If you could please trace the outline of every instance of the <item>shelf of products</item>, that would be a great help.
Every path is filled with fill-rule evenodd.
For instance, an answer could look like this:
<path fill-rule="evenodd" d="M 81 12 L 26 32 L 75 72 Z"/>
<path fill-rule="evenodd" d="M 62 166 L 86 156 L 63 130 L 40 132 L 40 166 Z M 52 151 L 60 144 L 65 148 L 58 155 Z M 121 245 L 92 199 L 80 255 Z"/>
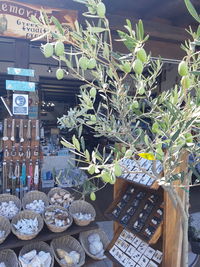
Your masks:
<path fill-rule="evenodd" d="M 29 241 L 21 240 L 19 240 L 16 236 L 11 233 L 5 241 L 1 244 L 0 245 L 0 250 L 5 249 L 9 249 L 7 248 L 13 249 L 19 247 L 21 247 L 30 243 L 32 243 L 38 241 L 48 241 L 53 239 L 56 238 L 67 235 L 74 235 L 79 233 L 82 231 L 86 231 L 96 229 L 98 228 L 98 225 L 94 222 L 87 226 L 81 226 L 81 227 L 74 224 L 68 229 L 66 231 L 59 233 L 54 233 L 49 230 L 45 225 L 39 235 L 37 236 L 33 239 Z"/>

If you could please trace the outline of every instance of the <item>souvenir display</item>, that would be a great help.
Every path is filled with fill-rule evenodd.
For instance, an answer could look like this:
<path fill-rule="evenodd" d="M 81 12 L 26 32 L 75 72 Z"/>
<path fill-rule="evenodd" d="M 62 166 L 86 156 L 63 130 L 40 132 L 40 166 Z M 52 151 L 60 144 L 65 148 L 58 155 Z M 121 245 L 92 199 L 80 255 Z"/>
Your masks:
<path fill-rule="evenodd" d="M 137 267 L 135 266 L 142 267 L 159 267 L 162 261 L 162 252 L 158 249 L 154 247 L 154 248 L 136 236 L 132 233 L 124 229 L 118 236 L 114 238 L 114 240 L 109 247 L 109 254 L 117 261 L 123 266 L 128 267 Z"/>
<path fill-rule="evenodd" d="M 43 213 L 45 209 L 45 203 L 41 200 L 34 200 L 34 201 L 28 204 L 25 205 L 26 209 L 34 211 L 38 213 Z"/>
<path fill-rule="evenodd" d="M 9 219 L 12 219 L 19 211 L 19 209 L 16 204 L 12 201 L 7 201 L 9 202 L 0 202 L 0 216 L 3 216 Z"/>
<path fill-rule="evenodd" d="M 69 253 L 62 249 L 58 249 L 56 250 L 59 258 L 60 258 L 60 262 L 63 264 L 71 265 L 75 265 L 79 263 L 80 258 L 80 254 L 76 251 L 70 251 Z"/>
<path fill-rule="evenodd" d="M 4 120 L 4 134 L 3 138 L 4 148 L 3 164 L 2 189 L 3 193 L 7 192 L 8 189 L 12 194 L 18 196 L 21 200 L 26 192 L 31 189 L 38 189 L 39 183 L 40 164 L 39 143 L 39 120 L 15 119 L 10 118 Z"/>
<path fill-rule="evenodd" d="M 50 253 L 48 252 L 40 251 L 38 254 L 36 250 L 33 250 L 27 253 L 22 256 L 19 256 L 19 260 L 22 267 L 32 267 L 36 266 L 45 267 L 50 267 L 52 259 Z"/>
<path fill-rule="evenodd" d="M 152 238 L 158 227 L 163 220 L 163 204 L 162 195 L 155 191 L 145 190 L 141 190 L 141 188 L 136 186 L 128 186 L 128 188 L 121 196 L 114 200 L 114 201 L 106 211 L 106 215 L 111 219 L 118 222 L 123 226 L 128 228 L 131 231 L 138 234 L 142 238 L 148 241 Z"/>
<path fill-rule="evenodd" d="M 148 187 L 152 187 L 155 182 L 155 179 L 154 179 L 147 174 L 142 171 L 142 168 L 150 174 L 154 173 L 152 172 L 153 162 L 149 160 L 142 158 L 139 160 L 128 159 L 124 158 L 126 159 L 121 160 L 120 164 L 122 167 L 123 172 L 120 178 L 136 183 L 147 186 Z M 159 174 L 161 173 L 163 169 L 162 165 L 160 161 L 156 161 L 156 166 L 155 171 Z M 137 171 L 141 173 L 130 173 L 133 172 L 137 172 Z"/>
<path fill-rule="evenodd" d="M 93 233 L 88 236 L 89 248 L 90 253 L 101 259 L 104 258 L 104 249 L 103 244 L 98 233 Z"/>
<path fill-rule="evenodd" d="M 66 208 L 68 208 L 70 204 L 71 204 L 74 199 L 71 194 L 67 191 L 63 189 L 59 188 L 54 188 L 52 189 L 51 189 L 48 195 L 50 199 L 50 203 L 54 205 L 58 205 L 62 206 Z"/>
<path fill-rule="evenodd" d="M 33 219 L 23 219 L 19 220 L 16 224 L 13 224 L 13 225 L 17 231 L 21 233 L 21 234 L 30 235 L 31 235 L 37 232 L 38 230 L 38 222 L 37 218 Z"/>
<path fill-rule="evenodd" d="M 50 211 L 47 210 L 44 214 L 45 220 L 48 224 L 52 224 L 58 227 L 61 227 L 66 226 L 71 224 L 71 217 L 70 217 L 68 212 L 60 209 L 58 208 L 56 208 Z"/>

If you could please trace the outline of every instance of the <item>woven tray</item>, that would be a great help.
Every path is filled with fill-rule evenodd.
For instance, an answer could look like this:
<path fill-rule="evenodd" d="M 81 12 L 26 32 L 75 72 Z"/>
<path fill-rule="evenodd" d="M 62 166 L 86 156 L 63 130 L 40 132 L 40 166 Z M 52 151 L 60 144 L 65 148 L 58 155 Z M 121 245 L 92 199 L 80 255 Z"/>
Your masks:
<path fill-rule="evenodd" d="M 7 194 L 0 194 L 0 203 L 2 202 L 6 202 L 13 201 L 18 208 L 20 213 L 21 209 L 21 202 L 19 198 L 13 195 Z M 7 218 L 11 220 L 13 218 L 11 217 Z"/>
<path fill-rule="evenodd" d="M 5 233 L 4 237 L 0 239 L 0 244 L 4 242 L 4 241 L 10 233 L 11 231 L 11 227 L 10 222 L 6 217 L 0 216 L 0 231 L 5 231 Z"/>
<path fill-rule="evenodd" d="M 38 233 L 42 230 L 44 223 L 42 218 L 38 213 L 26 210 L 24 211 L 22 211 L 13 218 L 11 222 L 11 229 L 14 235 L 16 235 L 19 239 L 24 240 L 30 240 L 37 236 Z M 13 224 L 16 224 L 19 220 L 24 219 L 34 219 L 37 218 L 38 222 L 38 231 L 31 235 L 26 235 L 21 233 L 16 230 Z"/>
<path fill-rule="evenodd" d="M 51 261 L 51 265 L 49 266 L 53 267 L 54 265 L 54 253 L 52 248 L 46 243 L 42 241 L 38 242 L 35 242 L 31 244 L 29 244 L 23 247 L 20 251 L 19 256 L 21 257 L 25 254 L 33 250 L 36 250 L 38 254 L 40 251 L 49 252 L 50 254 L 52 259 Z"/>
<path fill-rule="evenodd" d="M 0 252 L 0 262 L 4 262 L 6 266 L 11 267 L 18 267 L 19 265 L 17 257 L 14 251 L 10 249 L 6 249 L 1 251 Z"/>
<path fill-rule="evenodd" d="M 64 211 L 68 213 L 70 221 L 70 224 L 65 226 L 60 227 L 56 226 L 53 224 L 48 223 L 48 222 L 45 218 L 44 214 L 43 213 L 43 218 L 45 222 L 46 226 L 47 224 L 48 229 L 52 231 L 53 232 L 62 232 L 69 228 L 72 225 L 73 219 L 69 212 L 68 211 L 68 210 L 60 206 L 53 205 L 48 207 L 45 209 L 45 213 L 47 211 L 52 211 L 56 209 L 59 209 Z"/>
<path fill-rule="evenodd" d="M 96 216 L 96 212 L 93 206 L 89 203 L 83 200 L 76 200 L 70 205 L 69 210 L 69 211 L 73 218 L 75 222 L 78 226 L 85 226 L 89 224 L 90 224 L 90 222 L 94 221 Z M 75 217 L 74 214 L 79 213 L 81 213 L 80 212 L 84 214 L 90 214 L 92 215 L 92 219 L 90 220 L 80 220 Z"/>
<path fill-rule="evenodd" d="M 53 239 L 51 243 L 51 246 L 53 250 L 55 258 L 58 263 L 61 267 L 79 267 L 84 265 L 85 263 L 85 254 L 84 250 L 78 241 L 74 238 L 71 236 L 67 235 L 56 239 Z M 56 249 L 62 249 L 69 253 L 69 252 L 73 251 L 73 250 L 78 252 L 80 255 L 80 259 L 78 264 L 74 265 L 69 265 L 65 264 L 63 265 L 60 261 L 60 259 L 57 254 Z"/>
<path fill-rule="evenodd" d="M 104 251 L 106 250 L 110 242 L 105 232 L 100 229 L 94 229 L 96 230 L 92 230 L 81 232 L 79 235 L 79 239 L 81 244 L 87 255 L 96 260 L 101 260 L 104 258 L 100 258 L 90 253 L 89 246 L 88 237 L 89 235 L 97 233 L 100 237 L 100 239 L 103 244 Z"/>
<path fill-rule="evenodd" d="M 31 191 L 27 193 L 26 193 L 22 200 L 22 206 L 24 210 L 28 209 L 26 207 L 27 204 L 31 203 L 35 200 L 42 200 L 44 202 L 45 206 L 45 207 L 49 206 L 49 201 L 48 197 L 45 193 L 40 191 L 34 190 L 35 191 Z M 32 209 L 31 211 L 33 211 Z"/>

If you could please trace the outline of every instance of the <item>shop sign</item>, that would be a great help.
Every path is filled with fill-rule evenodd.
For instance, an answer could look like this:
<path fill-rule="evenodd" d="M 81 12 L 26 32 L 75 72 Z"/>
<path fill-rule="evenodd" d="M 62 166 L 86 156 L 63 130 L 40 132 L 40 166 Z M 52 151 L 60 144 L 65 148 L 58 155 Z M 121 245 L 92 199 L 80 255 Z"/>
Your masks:
<path fill-rule="evenodd" d="M 28 115 L 28 95 L 26 94 L 13 94 L 13 114 L 16 115 Z"/>
<path fill-rule="evenodd" d="M 12 80 L 6 80 L 6 88 L 7 90 L 24 91 L 28 91 L 30 92 L 35 91 L 35 83 L 33 82 L 20 81 Z"/>
<path fill-rule="evenodd" d="M 7 73 L 10 75 L 17 75 L 21 76 L 34 77 L 34 70 L 32 69 L 28 69 L 14 68 L 8 67 L 7 69 Z"/>
<path fill-rule="evenodd" d="M 40 13 L 41 9 L 44 9 L 48 16 L 54 16 L 62 23 L 63 27 L 74 28 L 74 23 L 77 19 L 77 11 L 73 10 L 59 9 L 55 8 L 51 8 L 37 5 L 32 5 L 24 3 L 12 1 L 13 0 L 8 0 L 6 1 L 0 0 L 0 36 L 4 36 L 11 37 L 26 39 L 33 39 L 39 37 L 47 31 L 43 28 L 45 27 L 40 27 L 31 22 L 30 19 L 31 15 L 33 15 L 40 19 Z M 52 31 L 56 27 L 52 25 Z"/>

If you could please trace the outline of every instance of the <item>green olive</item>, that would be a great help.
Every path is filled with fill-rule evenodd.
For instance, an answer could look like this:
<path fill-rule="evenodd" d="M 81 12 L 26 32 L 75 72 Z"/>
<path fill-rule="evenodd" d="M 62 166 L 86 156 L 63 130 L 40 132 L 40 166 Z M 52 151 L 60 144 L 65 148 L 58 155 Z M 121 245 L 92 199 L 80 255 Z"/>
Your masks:
<path fill-rule="evenodd" d="M 59 41 L 57 41 L 55 45 L 55 54 L 58 56 L 62 56 L 64 54 L 65 48 L 63 42 Z"/>
<path fill-rule="evenodd" d="M 141 59 L 141 62 L 144 62 L 142 63 L 146 62 L 147 58 L 147 55 L 145 50 L 143 49 L 145 48 L 141 48 L 137 50 L 137 57 L 140 61 Z"/>
<path fill-rule="evenodd" d="M 189 88 L 191 84 L 191 80 L 190 80 L 189 76 L 183 76 L 181 80 L 181 84 L 183 88 L 184 89 L 188 89 Z"/>
<path fill-rule="evenodd" d="M 48 43 L 44 45 L 43 48 L 43 52 L 45 57 L 48 58 L 52 56 L 53 56 L 54 48 L 53 50 L 53 45 L 50 43 Z"/>
<path fill-rule="evenodd" d="M 105 17 L 106 9 L 105 5 L 101 2 L 97 5 L 97 15 L 102 18 Z"/>
<path fill-rule="evenodd" d="M 56 74 L 56 78 L 59 80 L 63 79 L 64 75 L 64 70 L 60 68 L 58 70 L 57 68 Z"/>
<path fill-rule="evenodd" d="M 136 59 L 133 64 L 133 70 L 134 70 L 136 74 L 141 74 L 143 71 L 143 64 L 141 60 L 140 59 Z"/>
<path fill-rule="evenodd" d="M 87 57 L 83 56 L 79 59 L 79 65 L 83 70 L 87 70 L 89 62 L 89 59 Z"/>
<path fill-rule="evenodd" d="M 90 195 L 90 199 L 93 201 L 97 200 L 96 199 L 96 194 L 93 192 L 91 192 Z"/>
<path fill-rule="evenodd" d="M 94 69 L 96 65 L 96 60 L 93 58 L 91 58 L 88 63 L 88 64 L 87 68 L 90 69 Z"/>
<path fill-rule="evenodd" d="M 186 76 L 188 73 L 188 66 L 186 62 L 185 61 L 181 61 L 179 64 L 178 68 L 178 72 L 180 76 Z"/>

